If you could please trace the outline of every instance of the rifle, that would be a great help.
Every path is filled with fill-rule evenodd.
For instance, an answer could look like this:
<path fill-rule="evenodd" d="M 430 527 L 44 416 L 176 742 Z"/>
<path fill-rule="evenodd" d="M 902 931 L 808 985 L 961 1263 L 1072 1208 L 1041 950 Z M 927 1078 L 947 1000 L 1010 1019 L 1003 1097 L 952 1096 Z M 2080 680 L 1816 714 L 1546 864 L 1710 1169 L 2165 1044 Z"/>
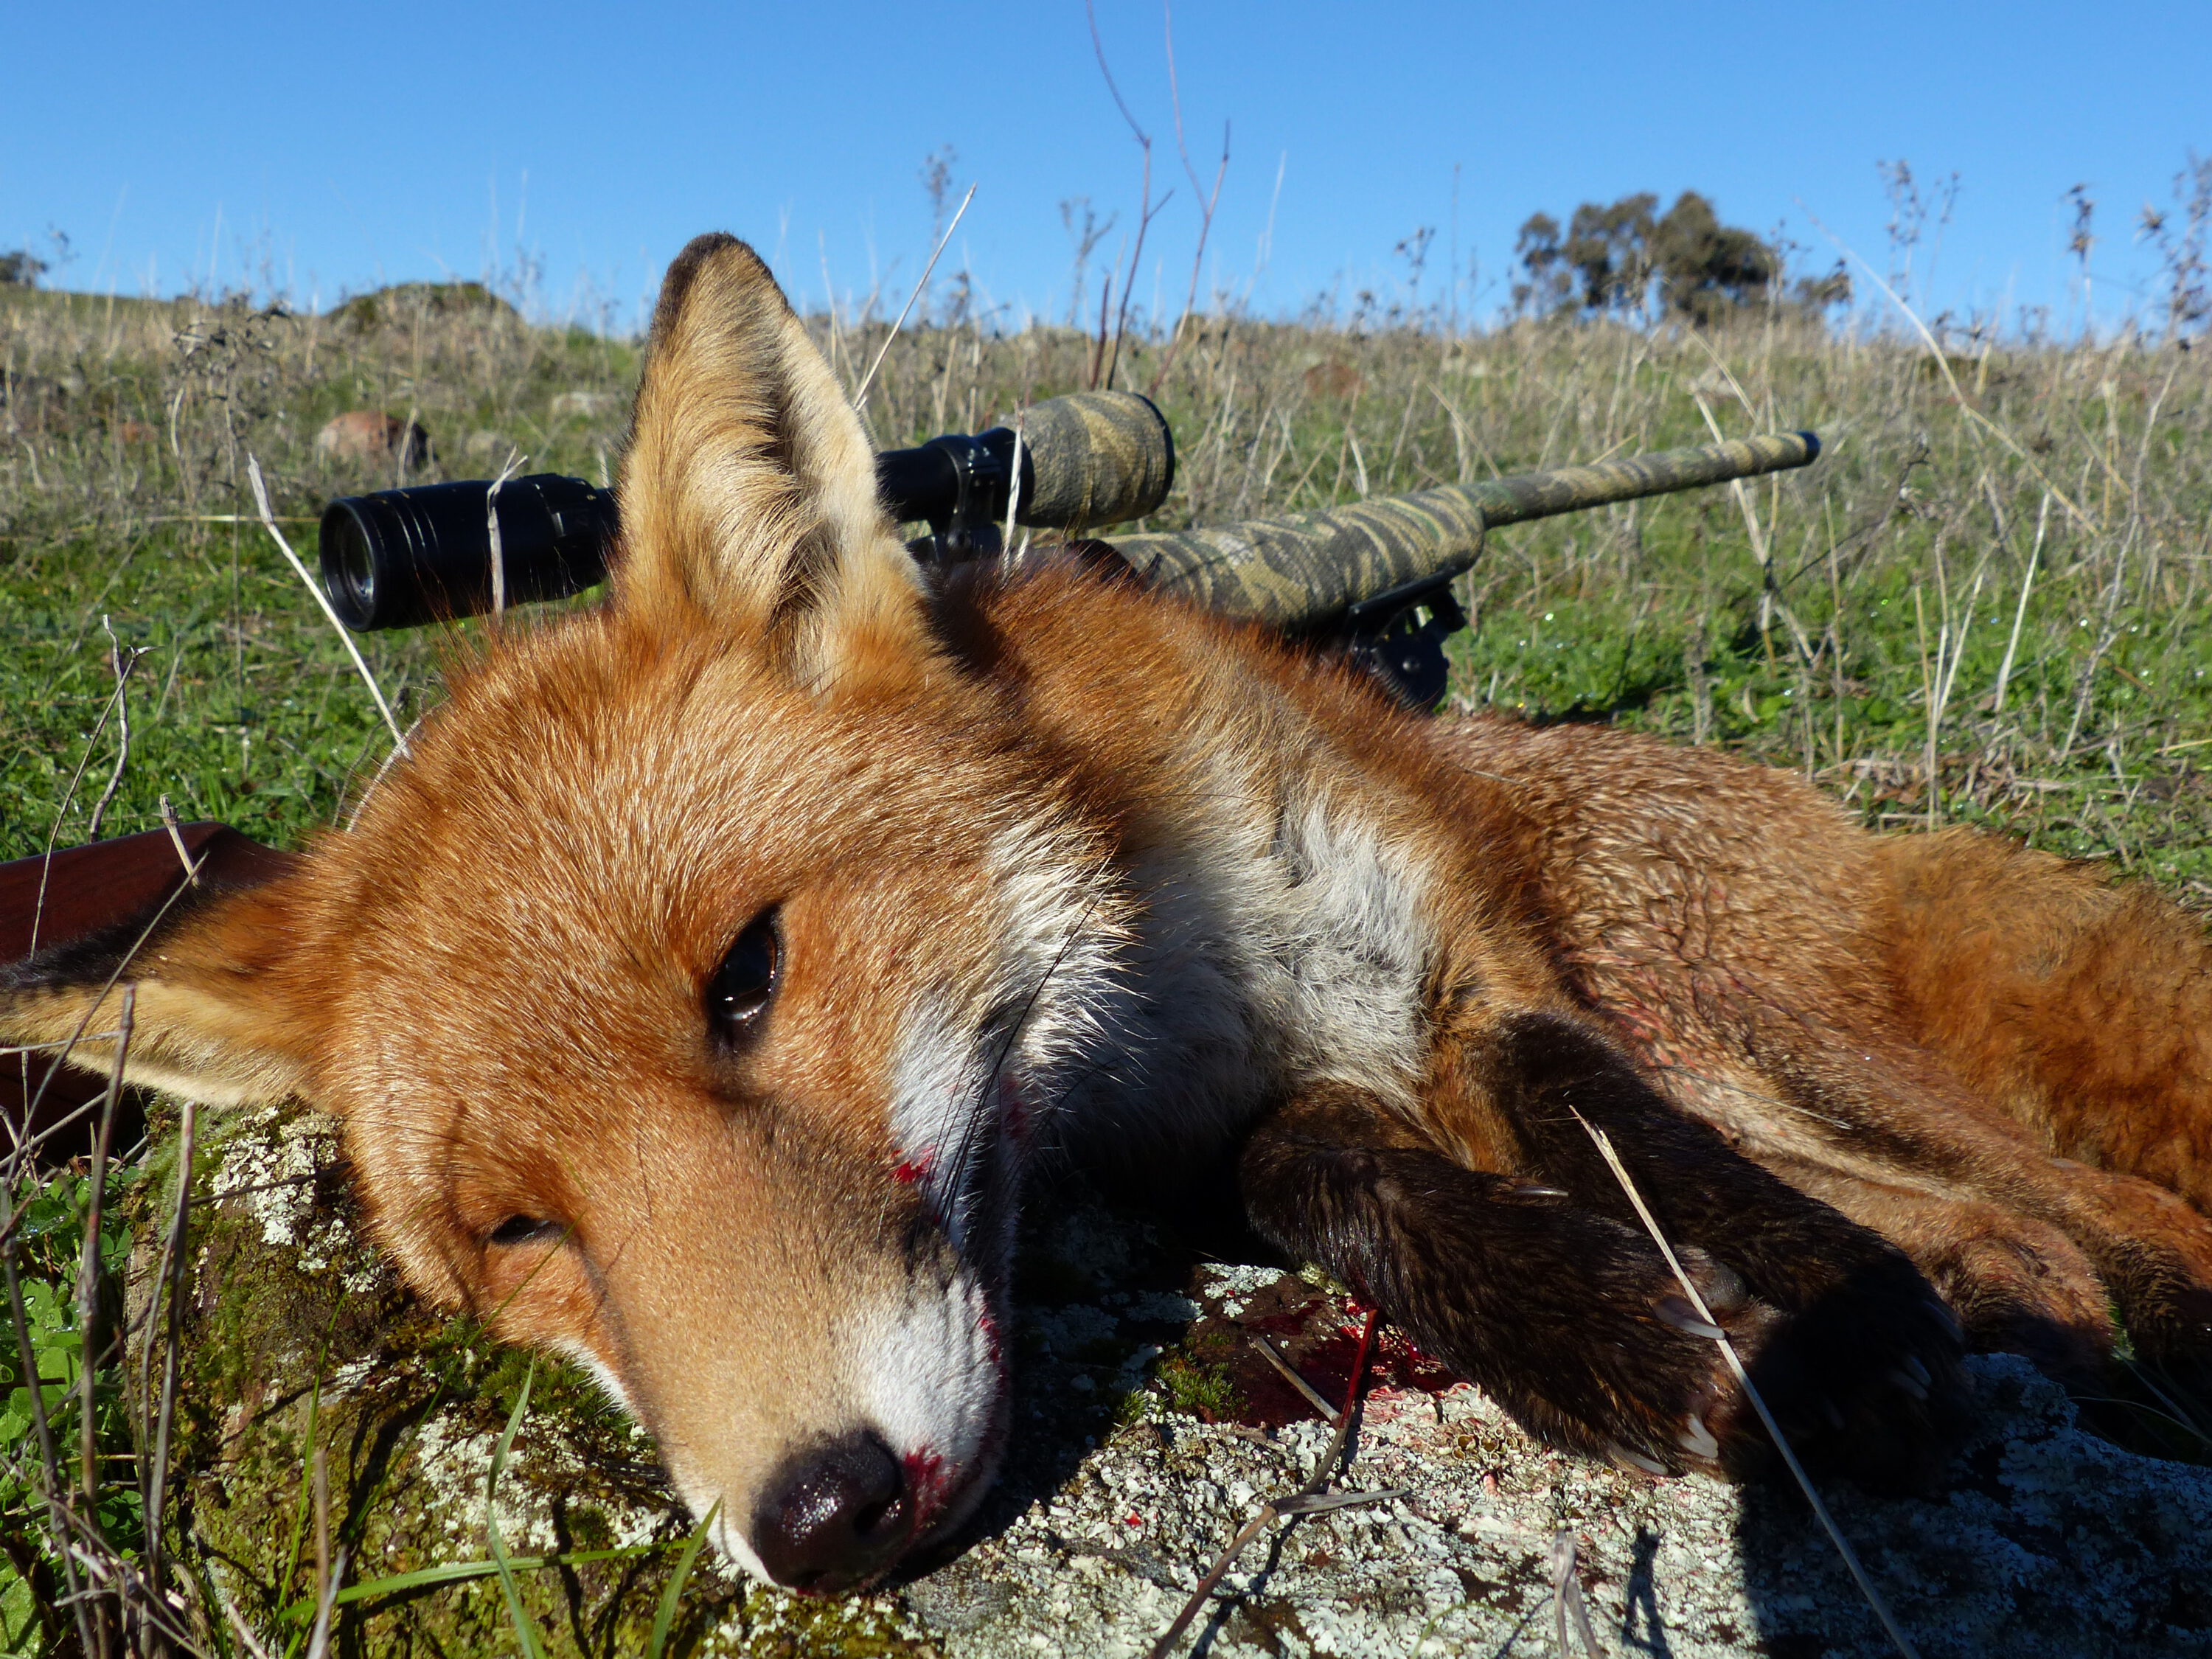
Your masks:
<path fill-rule="evenodd" d="M 931 568 L 999 554 L 1010 524 L 1059 531 L 1083 553 L 1158 589 L 1352 656 L 1409 708 L 1434 707 L 1448 683 L 1443 641 L 1468 624 L 1450 584 L 1476 562 L 1490 528 L 1809 465 L 1821 447 L 1812 432 L 1772 434 L 1367 500 L 1345 507 L 1178 532 L 1097 537 L 1096 532 L 1156 512 L 1172 485 L 1176 454 L 1169 425 L 1151 401 L 1129 392 L 1096 392 L 1054 398 L 1024 410 L 1018 427 L 945 436 L 877 456 L 878 489 L 893 519 L 928 527 L 908 548 Z M 585 480 L 544 473 L 503 481 L 463 481 L 333 500 L 322 515 L 319 551 L 325 588 L 342 622 L 363 632 L 483 613 L 495 605 L 569 597 L 601 582 L 619 514 L 613 494 Z M 191 880 L 245 885 L 282 873 L 290 857 L 215 823 L 128 836 L 0 866 L 0 963 L 153 912 Z M 0 1069 L 0 1113 L 20 1129 L 49 1130 L 101 1091 L 84 1073 L 44 1076 L 53 1061 L 29 1055 Z M 48 1154 L 78 1150 L 58 1136 Z M 490 526 L 499 524 L 497 571 Z"/>

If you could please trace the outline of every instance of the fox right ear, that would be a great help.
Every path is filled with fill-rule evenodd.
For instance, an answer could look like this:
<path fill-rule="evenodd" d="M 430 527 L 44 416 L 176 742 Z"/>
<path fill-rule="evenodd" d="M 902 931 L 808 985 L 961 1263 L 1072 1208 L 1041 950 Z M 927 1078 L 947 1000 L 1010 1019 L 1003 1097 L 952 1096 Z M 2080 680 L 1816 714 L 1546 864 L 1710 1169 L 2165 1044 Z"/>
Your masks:
<path fill-rule="evenodd" d="M 295 880 L 281 878 L 259 886 L 198 896 L 147 933 L 143 917 L 46 950 L 0 970 L 0 1042 L 67 1046 L 69 1063 L 104 1074 L 112 1067 L 124 986 L 135 986 L 133 1028 L 125 1058 L 125 1079 L 215 1105 L 267 1103 L 303 1092 L 328 998 L 300 981 L 295 945 Z"/>
<path fill-rule="evenodd" d="M 617 605 L 639 611 L 686 605 L 763 647 L 810 684 L 911 662 L 927 650 L 918 571 L 879 503 L 872 445 L 835 376 L 761 259 L 740 240 L 711 234 L 690 242 L 669 269 L 656 309 L 619 489 L 624 530 L 614 574 Z"/>

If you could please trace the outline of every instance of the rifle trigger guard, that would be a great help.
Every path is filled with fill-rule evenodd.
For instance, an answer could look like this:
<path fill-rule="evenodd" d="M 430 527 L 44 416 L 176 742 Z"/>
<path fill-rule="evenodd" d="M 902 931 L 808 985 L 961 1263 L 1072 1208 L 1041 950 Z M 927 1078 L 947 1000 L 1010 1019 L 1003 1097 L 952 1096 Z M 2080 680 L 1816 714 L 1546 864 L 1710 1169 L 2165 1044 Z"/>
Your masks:
<path fill-rule="evenodd" d="M 1449 682 L 1449 665 L 1443 649 L 1444 640 L 1469 624 L 1450 587 L 1459 572 L 1445 569 L 1348 606 L 1337 631 L 1347 656 L 1376 677 L 1406 708 L 1425 712 L 1442 699 Z"/>

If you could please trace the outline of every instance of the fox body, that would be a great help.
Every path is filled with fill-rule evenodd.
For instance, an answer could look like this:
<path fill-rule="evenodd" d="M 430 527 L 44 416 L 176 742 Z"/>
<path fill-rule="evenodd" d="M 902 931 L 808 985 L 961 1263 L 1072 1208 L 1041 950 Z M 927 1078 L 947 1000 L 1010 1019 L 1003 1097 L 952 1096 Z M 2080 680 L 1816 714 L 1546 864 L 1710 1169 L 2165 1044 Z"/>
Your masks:
<path fill-rule="evenodd" d="M 2138 1348 L 2185 1369 L 2212 1358 L 2212 959 L 2180 914 L 2063 863 L 1966 834 L 1875 838 L 1789 776 L 1605 730 L 1406 716 L 1350 672 L 1063 561 L 924 577 L 881 513 L 864 432 L 764 268 L 741 243 L 703 237 L 672 266 L 658 308 L 620 486 L 625 531 L 602 609 L 492 637 L 345 829 L 266 885 L 198 896 L 126 961 L 122 934 L 50 950 L 0 980 L 0 1027 L 19 1042 L 92 1031 L 118 976 L 138 987 L 131 1075 L 218 1103 L 299 1097 L 337 1114 L 377 1235 L 422 1295 L 584 1364 L 655 1433 L 674 1481 L 734 1560 L 817 1591 L 866 1583 L 957 1526 L 989 1482 L 1007 1413 L 1003 1308 L 1018 1201 L 1041 1160 L 1071 1158 L 1154 1182 L 1226 1158 L 1257 1231 L 1348 1280 L 1553 1443 L 1652 1469 L 1751 1470 L 1763 1443 L 1717 1346 L 1597 1148 L 1606 1138 L 1802 1449 L 1870 1480 L 1919 1480 L 1936 1467 L 1956 1413 L 1963 1340 L 2015 1348 L 2083 1375 L 2105 1362 L 2117 1308 Z"/>

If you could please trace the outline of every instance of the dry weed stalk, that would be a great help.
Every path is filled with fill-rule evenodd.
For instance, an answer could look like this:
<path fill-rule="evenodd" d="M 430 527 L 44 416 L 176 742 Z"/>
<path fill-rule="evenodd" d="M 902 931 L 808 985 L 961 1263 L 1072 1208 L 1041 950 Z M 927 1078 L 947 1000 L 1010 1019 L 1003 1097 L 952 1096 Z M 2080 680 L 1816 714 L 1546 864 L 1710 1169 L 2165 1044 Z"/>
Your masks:
<path fill-rule="evenodd" d="M 131 741 L 127 682 L 144 652 L 124 647 L 116 636 L 108 616 L 103 614 L 100 623 L 110 641 L 110 663 L 116 684 L 113 705 L 118 732 L 117 755 L 112 774 L 87 823 L 86 841 L 98 841 L 103 818 L 122 783 L 130 757 Z"/>
<path fill-rule="evenodd" d="M 933 273 L 979 187 L 971 184 L 936 244 L 911 293 L 852 396 L 855 409 L 865 419 L 869 395 L 878 374 L 912 309 L 926 290 Z"/>
<path fill-rule="evenodd" d="M 339 620 L 320 582 L 311 573 L 279 529 L 270 508 L 266 486 L 257 458 L 247 454 L 247 473 L 260 521 L 286 560 L 313 597 L 346 651 L 392 737 L 396 752 L 404 757 L 409 751 L 406 737 L 349 632 Z"/>
<path fill-rule="evenodd" d="M 1267 1503 L 1233 1537 L 1200 1580 L 1176 1616 L 1148 1651 L 1148 1659 L 1165 1659 L 1246 1547 L 1278 1519 L 1294 1521 L 1302 1516 L 1409 1496 L 1407 1489 L 1328 1493 L 1324 1490 L 1339 1469 L 1355 1425 L 1379 1313 L 1371 1309 L 1365 1318 L 1343 1406 L 1334 1413 L 1334 1432 L 1313 1474 L 1293 1492 Z M 1292 1377 L 1310 1400 L 1318 1397 L 1269 1347 L 1265 1349 L 1271 1359 Z"/>
<path fill-rule="evenodd" d="M 1550 1556 L 1555 1639 L 1561 1659 L 1571 1659 L 1571 1631 L 1578 1638 L 1587 1659 L 1601 1659 L 1602 1651 L 1598 1644 L 1577 1574 L 1577 1547 L 1573 1530 L 1563 1528 L 1554 1536 Z"/>
<path fill-rule="evenodd" d="M 1785 1435 L 1752 1380 L 1732 1341 L 1724 1334 L 1715 1339 L 1736 1380 L 1881 1626 L 1905 1659 L 1919 1659 L 1916 1649 L 1902 1630 L 1797 1458 Z M 1671 1270 L 1698 1317 L 1716 1330 L 1724 1330 L 1668 1242 L 1604 1130 L 1575 1111 L 1577 1120 L 1589 1134 Z"/>

